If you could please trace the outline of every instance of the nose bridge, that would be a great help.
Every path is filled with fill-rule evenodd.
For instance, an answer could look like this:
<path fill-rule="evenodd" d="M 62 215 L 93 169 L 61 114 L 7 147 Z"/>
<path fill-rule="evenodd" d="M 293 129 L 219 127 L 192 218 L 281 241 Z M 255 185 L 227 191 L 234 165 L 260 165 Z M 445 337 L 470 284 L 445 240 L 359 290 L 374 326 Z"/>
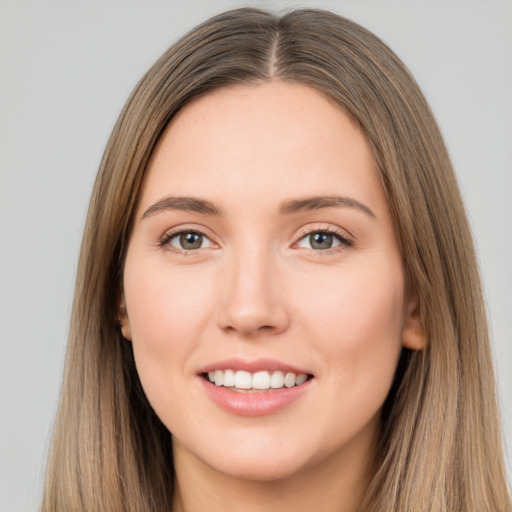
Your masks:
<path fill-rule="evenodd" d="M 222 291 L 220 319 L 220 324 L 223 329 L 236 331 L 245 335 L 263 331 L 279 332 L 287 326 L 287 315 L 285 305 L 282 300 L 279 285 L 279 271 L 276 259 L 276 254 L 264 244 L 251 240 L 247 240 L 231 251 L 225 274 L 226 277 Z"/>

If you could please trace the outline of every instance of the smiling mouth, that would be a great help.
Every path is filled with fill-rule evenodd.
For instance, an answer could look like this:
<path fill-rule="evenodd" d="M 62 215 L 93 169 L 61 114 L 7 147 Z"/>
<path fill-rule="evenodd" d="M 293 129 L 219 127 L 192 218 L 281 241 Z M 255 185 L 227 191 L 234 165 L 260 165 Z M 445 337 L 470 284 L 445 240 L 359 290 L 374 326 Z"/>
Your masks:
<path fill-rule="evenodd" d="M 234 392 L 257 393 L 280 390 L 278 389 L 298 387 L 314 377 L 312 375 L 303 373 L 299 374 L 291 372 L 284 372 L 279 370 L 273 371 L 260 371 L 253 373 L 241 370 L 237 371 L 230 369 L 212 371 L 202 374 L 203 378 L 212 384 L 219 387 L 224 387 Z"/>

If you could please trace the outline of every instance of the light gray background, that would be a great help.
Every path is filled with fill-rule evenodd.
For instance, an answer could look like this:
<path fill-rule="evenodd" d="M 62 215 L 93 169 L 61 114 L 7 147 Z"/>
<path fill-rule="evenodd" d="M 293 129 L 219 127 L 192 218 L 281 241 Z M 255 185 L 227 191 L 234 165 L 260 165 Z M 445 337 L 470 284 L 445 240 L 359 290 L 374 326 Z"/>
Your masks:
<path fill-rule="evenodd" d="M 183 2 L 111 1 L 38 1 L 13 0 L 0 2 L 0 511 L 35 511 L 39 499 L 43 468 L 59 391 L 78 250 L 90 191 L 105 143 L 124 102 L 139 77 L 178 36 L 202 20 L 224 8 L 247 4 L 234 1 L 187 0 Z M 411 68 L 434 109 L 455 163 L 477 243 L 492 325 L 506 438 L 512 446 L 512 200 L 512 4 L 509 0 L 445 1 L 334 0 L 308 3 L 315 6 L 330 8 L 363 24 L 384 39 Z M 253 5 L 277 9 L 305 4 L 291 1 L 252 2 Z"/>

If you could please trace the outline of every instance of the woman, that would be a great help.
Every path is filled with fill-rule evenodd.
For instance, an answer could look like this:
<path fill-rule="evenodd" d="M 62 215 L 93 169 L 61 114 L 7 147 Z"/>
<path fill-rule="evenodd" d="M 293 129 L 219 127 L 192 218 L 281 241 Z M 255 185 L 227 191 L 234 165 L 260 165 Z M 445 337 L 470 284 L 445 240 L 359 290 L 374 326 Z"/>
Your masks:
<path fill-rule="evenodd" d="M 331 13 L 309 10 L 292 12 L 279 19 L 259 10 L 241 9 L 213 18 L 189 33 L 160 58 L 139 83 L 122 112 L 107 147 L 93 193 L 81 254 L 63 391 L 48 470 L 43 510 L 231 510 L 292 509 L 408 511 L 509 510 L 487 329 L 474 251 L 463 207 L 446 150 L 431 113 L 413 78 L 390 50 L 368 31 Z"/>

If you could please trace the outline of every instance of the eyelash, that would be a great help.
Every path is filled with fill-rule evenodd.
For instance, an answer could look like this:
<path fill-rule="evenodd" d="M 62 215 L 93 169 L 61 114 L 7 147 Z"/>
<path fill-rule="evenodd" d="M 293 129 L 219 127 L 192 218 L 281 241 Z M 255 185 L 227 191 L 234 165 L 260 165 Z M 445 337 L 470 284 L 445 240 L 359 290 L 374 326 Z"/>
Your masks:
<path fill-rule="evenodd" d="M 202 236 L 212 244 L 213 244 L 209 237 L 199 230 L 197 229 L 179 229 L 179 230 L 168 232 L 163 235 L 158 244 L 158 246 L 164 248 L 169 251 L 185 255 L 190 255 L 195 253 L 198 249 L 187 250 L 174 247 L 170 245 L 170 241 L 175 238 L 185 234 L 194 234 Z"/>
<path fill-rule="evenodd" d="M 325 228 L 313 229 L 305 229 L 302 231 L 294 245 L 296 245 L 301 241 L 310 236 L 314 234 L 326 234 L 331 235 L 341 243 L 337 246 L 322 250 L 316 249 L 311 248 L 315 254 L 322 256 L 333 254 L 344 250 L 354 245 L 353 241 L 345 234 L 334 228 L 330 227 L 323 227 Z"/>
<path fill-rule="evenodd" d="M 325 234 L 330 235 L 337 239 L 340 245 L 326 249 L 310 249 L 319 255 L 327 255 L 342 251 L 347 248 L 353 246 L 353 241 L 344 234 L 334 228 L 326 227 L 324 228 L 310 230 L 304 229 L 300 234 L 297 240 L 293 245 L 296 245 L 307 237 L 316 234 Z M 169 242 L 173 239 L 184 234 L 196 234 L 201 236 L 208 240 L 211 244 L 214 244 L 209 237 L 199 230 L 195 229 L 181 229 L 179 230 L 169 232 L 163 235 L 158 244 L 158 246 L 166 249 L 170 251 L 186 255 L 194 254 L 198 249 L 193 249 L 189 250 L 181 249 L 171 246 Z"/>

